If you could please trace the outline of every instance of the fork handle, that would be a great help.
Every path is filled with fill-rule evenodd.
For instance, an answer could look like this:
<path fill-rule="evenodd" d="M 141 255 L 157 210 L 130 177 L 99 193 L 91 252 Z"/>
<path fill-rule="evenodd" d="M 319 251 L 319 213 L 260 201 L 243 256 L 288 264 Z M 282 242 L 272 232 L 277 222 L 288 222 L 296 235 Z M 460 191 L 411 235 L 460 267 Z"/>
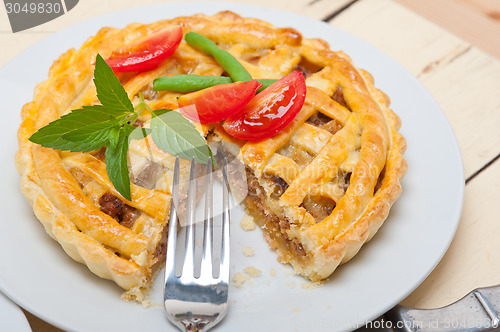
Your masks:
<path fill-rule="evenodd" d="M 397 332 L 412 332 L 416 331 L 423 332 L 437 331 L 442 332 L 454 331 L 467 332 L 490 331 L 498 329 L 500 322 L 500 285 L 496 286 L 475 289 L 464 297 L 456 302 L 444 307 L 436 309 L 418 309 L 410 308 L 398 305 L 385 314 L 385 318 L 392 322 L 393 329 Z"/>

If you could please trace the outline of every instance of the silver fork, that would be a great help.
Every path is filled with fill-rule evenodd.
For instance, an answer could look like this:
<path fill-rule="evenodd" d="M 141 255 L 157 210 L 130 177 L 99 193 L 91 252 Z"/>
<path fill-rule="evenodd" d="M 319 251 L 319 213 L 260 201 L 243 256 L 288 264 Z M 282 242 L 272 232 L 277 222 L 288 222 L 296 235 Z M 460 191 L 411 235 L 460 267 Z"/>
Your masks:
<path fill-rule="evenodd" d="M 185 228 L 186 232 L 184 258 L 181 275 L 176 277 L 176 251 L 178 224 L 179 182 L 179 158 L 175 160 L 172 194 L 165 273 L 164 304 L 168 320 L 183 331 L 206 331 L 220 322 L 226 313 L 228 304 L 229 264 L 230 249 L 229 228 L 230 221 L 227 164 L 225 159 L 222 170 L 223 186 L 222 235 L 220 267 L 218 277 L 213 274 L 213 223 L 213 179 L 210 158 L 207 165 L 204 228 L 200 277 L 195 276 L 195 247 L 196 187 L 195 160 L 191 160 L 189 191 L 188 191 Z"/>

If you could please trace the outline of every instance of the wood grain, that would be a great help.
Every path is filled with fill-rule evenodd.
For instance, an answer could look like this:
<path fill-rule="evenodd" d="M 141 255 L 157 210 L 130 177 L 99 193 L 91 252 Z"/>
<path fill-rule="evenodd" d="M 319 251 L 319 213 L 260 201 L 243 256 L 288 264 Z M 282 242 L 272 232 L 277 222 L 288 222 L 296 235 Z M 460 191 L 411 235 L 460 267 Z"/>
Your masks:
<path fill-rule="evenodd" d="M 400 63 L 415 76 L 419 76 L 424 72 L 431 72 L 450 61 L 468 48 L 470 44 L 429 22 L 407 9 L 389 0 L 365 1 L 357 2 L 341 13 L 330 22 L 334 26 L 349 32 L 361 38 L 380 49 Z"/>
<path fill-rule="evenodd" d="M 112 0 L 104 2 L 100 0 L 85 0 L 85 2 L 80 1 L 80 3 L 64 15 L 54 20 L 28 30 L 12 34 L 4 5 L 0 6 L 0 42 L 2 53 L 0 60 L 0 68 L 21 51 L 40 40 L 58 31 L 75 24 L 103 14 L 135 7 L 161 3 L 178 2 L 175 0 L 143 0 L 139 2 L 136 0 Z M 283 10 L 307 16 L 316 19 L 321 20 L 355 0 L 275 0 L 271 1 L 263 0 L 239 0 L 233 2 L 243 3 Z M 201 0 L 199 1 L 210 2 L 210 0 Z"/>
<path fill-rule="evenodd" d="M 500 248 L 497 238 L 500 233 L 498 218 L 500 206 L 497 202 L 500 189 L 500 161 L 489 164 L 500 152 L 500 93 L 500 29 L 500 0 L 293 0 L 234 0 L 240 2 L 280 9 L 322 20 L 341 10 L 329 23 L 361 38 L 374 45 L 398 61 L 422 82 L 440 104 L 451 123 L 461 147 L 465 166 L 465 178 L 485 168 L 467 184 L 463 214 L 456 236 L 442 261 L 430 275 L 402 304 L 429 308 L 444 305 L 461 297 L 474 288 L 498 283 L 500 279 Z M 104 2 L 100 0 L 85 0 L 66 15 L 33 29 L 13 35 L 10 30 L 4 8 L 0 5 L 0 66 L 21 52 L 24 48 L 45 37 L 68 26 L 105 13 L 137 6 L 137 0 L 114 0 Z M 59 332 L 53 326 L 27 313 L 33 332 Z M 166 2 L 161 0 L 142 0 L 142 5 Z M 485 54 L 481 49 L 485 50 L 499 58 Z"/>
<path fill-rule="evenodd" d="M 462 153 L 466 178 L 468 178 L 500 153 L 500 137 L 499 133 L 500 123 L 500 61 L 472 46 L 468 51 L 457 57 L 452 61 L 438 69 L 431 75 L 424 75 L 420 80 L 434 96 L 446 114 L 456 134 Z"/>
<path fill-rule="evenodd" d="M 380 48 L 401 63 L 421 81 L 440 104 L 451 123 L 462 150 L 466 178 L 479 171 L 500 153 L 500 136 L 497 131 L 500 125 L 500 61 L 467 42 L 460 39 L 404 7 L 386 0 L 372 1 L 359 1 L 336 17 L 331 23 L 356 35 Z M 496 220 L 499 207 L 497 200 L 500 184 L 500 162 L 497 161 L 469 182 L 466 188 L 464 209 L 458 230 L 450 248 L 435 270 L 402 304 L 413 307 L 428 308 L 444 306 L 460 298 L 475 288 L 492 285 L 500 283 L 500 248 L 497 238 L 500 225 Z M 498 32 L 494 38 L 498 39 Z"/>
<path fill-rule="evenodd" d="M 331 24 L 350 32 L 382 50 L 404 66 L 419 79 L 439 103 L 454 129 L 462 151 L 466 178 L 471 176 L 500 153 L 500 136 L 497 131 L 500 126 L 500 98 L 498 92 L 500 88 L 500 62 L 494 58 L 402 6 L 390 0 L 382 0 L 374 1 L 366 0 L 357 2 L 332 20 Z"/>
<path fill-rule="evenodd" d="M 500 59 L 500 1 L 496 0 L 421 0 L 417 1 L 413 0 L 395 0 L 420 15 L 438 24 L 447 30 L 492 55 Z"/>
<path fill-rule="evenodd" d="M 496 0 L 456 0 L 458 1 L 469 6 L 469 7 L 487 17 L 500 23 L 500 1 Z"/>
<path fill-rule="evenodd" d="M 500 214 L 500 204 L 498 204 L 498 193 L 500 189 L 500 162 L 496 162 L 466 186 L 464 205 L 461 221 L 450 247 L 440 263 L 425 281 L 410 295 L 401 304 L 420 308 L 432 308 L 444 306 L 459 299 L 475 288 L 495 285 L 500 283 L 500 254 L 498 238 L 500 231 L 500 224 L 497 219 Z"/>
<path fill-rule="evenodd" d="M 44 321 L 28 312 L 24 310 L 23 310 L 27 318 L 31 328 L 33 332 L 63 332 L 63 331 Z"/>

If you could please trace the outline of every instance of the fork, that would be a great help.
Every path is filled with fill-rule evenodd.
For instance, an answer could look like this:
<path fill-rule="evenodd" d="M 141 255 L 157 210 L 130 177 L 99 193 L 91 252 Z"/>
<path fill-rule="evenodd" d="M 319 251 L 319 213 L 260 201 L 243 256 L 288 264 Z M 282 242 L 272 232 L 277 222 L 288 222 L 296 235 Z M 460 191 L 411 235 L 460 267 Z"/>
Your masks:
<path fill-rule="evenodd" d="M 222 171 L 223 195 L 221 255 L 218 275 L 214 275 L 213 262 L 214 237 L 213 232 L 213 182 L 211 162 L 210 157 L 207 164 L 205 208 L 203 243 L 200 273 L 199 277 L 195 275 L 195 250 L 196 186 L 196 164 L 193 157 L 191 161 L 189 189 L 188 191 L 186 213 L 184 259 L 180 276 L 176 276 L 176 257 L 179 258 L 176 252 L 178 227 L 179 179 L 180 168 L 178 156 L 175 162 L 172 192 L 172 197 L 168 235 L 164 292 L 164 305 L 168 320 L 182 331 L 206 331 L 219 323 L 227 312 L 228 302 L 229 262 L 230 250 L 229 227 L 230 217 L 227 166 L 228 161 L 224 160 Z"/>

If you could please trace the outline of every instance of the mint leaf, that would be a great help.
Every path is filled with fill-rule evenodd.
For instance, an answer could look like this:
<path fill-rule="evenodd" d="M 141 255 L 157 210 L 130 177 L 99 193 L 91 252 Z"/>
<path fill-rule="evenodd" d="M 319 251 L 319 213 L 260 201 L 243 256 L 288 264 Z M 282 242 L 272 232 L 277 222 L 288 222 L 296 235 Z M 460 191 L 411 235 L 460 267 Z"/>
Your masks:
<path fill-rule="evenodd" d="M 148 136 L 152 132 L 151 129 L 148 128 L 136 127 L 132 132 L 129 137 L 129 140 L 140 140 Z"/>
<path fill-rule="evenodd" d="M 30 141 L 39 144 L 43 146 L 61 150 L 87 152 L 95 150 L 105 145 L 105 143 L 113 134 L 112 128 L 120 127 L 120 122 L 101 105 L 85 106 L 81 109 L 74 110 L 40 129 L 30 137 Z"/>
<path fill-rule="evenodd" d="M 113 71 L 101 56 L 97 53 L 94 75 L 94 82 L 96 87 L 98 99 L 106 109 L 119 113 L 128 115 L 135 110 L 125 90 L 116 76 Z"/>
<path fill-rule="evenodd" d="M 63 134 L 63 139 L 73 142 L 88 142 L 98 140 L 104 140 L 108 139 L 110 132 L 113 132 L 113 128 L 120 128 L 121 126 L 120 122 L 116 121 L 117 120 L 111 118 L 111 119 L 102 122 L 86 125 L 72 131 L 64 135 Z"/>
<path fill-rule="evenodd" d="M 118 192 L 125 198 L 130 201 L 132 200 L 130 186 L 130 180 L 127 159 L 127 155 L 129 143 L 129 134 L 136 128 L 130 125 L 127 125 L 120 129 L 118 137 L 116 141 L 112 142 L 106 146 L 105 156 L 105 160 L 108 177 Z"/>
<path fill-rule="evenodd" d="M 88 152 L 106 146 L 105 159 L 107 173 L 110 180 L 116 189 L 124 198 L 131 200 L 131 192 L 127 156 L 130 140 L 140 140 L 151 134 L 154 141 L 162 150 L 185 159 L 190 159 L 194 156 L 197 162 L 206 164 L 212 153 L 204 139 L 192 124 L 179 113 L 171 110 L 164 109 L 152 111 L 142 98 L 136 112 L 125 90 L 116 76 L 101 56 L 97 54 L 94 78 L 98 97 L 103 105 L 85 106 L 81 109 L 74 110 L 40 129 L 30 137 L 30 141 L 46 147 L 73 152 Z M 137 128 L 131 125 L 140 115 L 144 109 L 150 110 L 152 117 L 150 128 Z"/>
<path fill-rule="evenodd" d="M 166 152 L 180 157 L 186 159 L 190 159 L 194 156 L 197 162 L 207 164 L 209 155 L 211 157 L 211 152 L 205 140 L 196 129 L 193 124 L 186 119 L 178 112 L 165 110 L 154 111 L 151 123 L 152 137 L 156 145 Z M 160 115 L 156 114 L 164 113 Z"/>
<path fill-rule="evenodd" d="M 152 111 L 152 117 L 156 116 L 160 116 L 164 114 L 172 111 L 172 109 L 160 109 Z"/>

